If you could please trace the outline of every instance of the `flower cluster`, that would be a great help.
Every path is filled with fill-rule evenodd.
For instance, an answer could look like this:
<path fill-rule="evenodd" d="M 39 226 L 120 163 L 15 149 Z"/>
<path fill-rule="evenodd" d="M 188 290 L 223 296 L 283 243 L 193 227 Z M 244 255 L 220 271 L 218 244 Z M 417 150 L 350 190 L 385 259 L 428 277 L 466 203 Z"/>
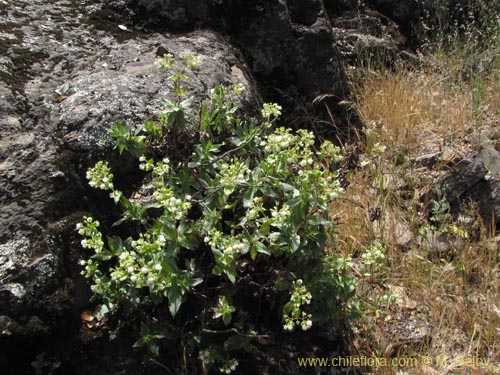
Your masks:
<path fill-rule="evenodd" d="M 260 144 L 266 154 L 266 160 L 270 165 L 274 165 L 282 173 L 299 166 L 295 164 L 302 162 L 301 168 L 307 167 L 312 169 L 313 161 L 313 155 L 311 148 L 314 143 L 314 135 L 310 132 L 303 130 L 298 130 L 296 134 L 292 134 L 292 130 L 281 127 L 277 129 L 262 140 Z"/>
<path fill-rule="evenodd" d="M 248 166 L 243 162 L 234 159 L 231 163 L 222 162 L 219 167 L 220 169 L 220 186 L 222 186 L 224 190 L 225 195 L 228 196 L 235 190 L 238 185 L 245 184 L 248 179 L 247 175 L 249 171 Z"/>
<path fill-rule="evenodd" d="M 343 156 L 341 154 L 341 149 L 337 146 L 335 146 L 332 142 L 328 141 L 324 141 L 320 147 L 320 151 L 316 154 L 321 158 L 325 159 L 331 163 L 337 163 L 343 160 Z"/>
<path fill-rule="evenodd" d="M 174 192 L 170 188 L 163 186 L 164 187 L 158 188 L 154 191 L 153 195 L 157 202 L 161 205 L 164 210 L 165 216 L 170 218 L 174 220 L 180 220 L 186 216 L 191 206 L 190 200 L 192 199 L 190 195 L 186 195 L 185 201 L 181 200 L 182 199 L 176 197 Z"/>
<path fill-rule="evenodd" d="M 376 263 L 380 260 L 385 258 L 383 246 L 377 241 L 375 241 L 368 247 L 365 253 L 361 256 L 365 265 L 372 265 Z"/>
<path fill-rule="evenodd" d="M 86 174 L 86 177 L 89 181 L 89 186 L 97 188 L 103 190 L 114 190 L 113 181 L 113 176 L 107 162 L 99 161 L 94 167 L 89 169 Z"/>
<path fill-rule="evenodd" d="M 281 207 L 275 206 L 271 211 L 271 217 L 270 224 L 276 228 L 280 228 L 288 224 L 290 218 L 290 214 L 291 214 L 289 206 L 285 204 Z"/>
<path fill-rule="evenodd" d="M 374 272 L 378 270 L 382 265 L 382 260 L 385 258 L 383 245 L 379 241 L 375 241 L 370 244 L 365 252 L 361 256 L 363 262 L 361 267 L 365 271 L 363 276 L 368 277 Z"/>
<path fill-rule="evenodd" d="M 236 359 L 232 358 L 227 360 L 226 360 L 222 366 L 221 365 L 220 370 L 222 373 L 229 374 L 236 369 L 239 363 Z"/>
<path fill-rule="evenodd" d="M 285 330 L 292 331 L 297 326 L 301 326 L 302 330 L 308 330 L 312 325 L 312 314 L 306 312 L 301 310 L 302 305 L 308 305 L 311 303 L 312 295 L 307 289 L 302 280 L 300 279 L 293 282 L 290 301 L 285 305 L 283 318 L 285 322 L 284 327 Z"/>
<path fill-rule="evenodd" d="M 171 70 L 174 64 L 174 55 L 169 53 L 157 58 L 156 63 L 155 63 L 159 68 L 164 70 L 168 72 Z"/>
<path fill-rule="evenodd" d="M 102 251 L 104 247 L 104 243 L 103 241 L 101 232 L 97 229 L 100 225 L 99 221 L 95 220 L 91 217 L 84 217 L 82 222 L 78 223 L 76 226 L 78 233 L 86 238 L 81 241 L 82 248 L 94 249 L 97 254 Z"/>
<path fill-rule="evenodd" d="M 263 108 L 261 112 L 263 118 L 268 120 L 271 118 L 278 118 L 281 114 L 282 107 L 279 105 L 275 103 L 264 103 Z"/>
<path fill-rule="evenodd" d="M 263 201 L 262 197 L 255 197 L 255 198 L 249 201 L 249 202 L 243 205 L 247 208 L 246 213 L 244 218 L 244 222 L 239 223 L 243 224 L 248 221 L 251 222 L 257 223 L 256 219 L 264 212 Z"/>
<path fill-rule="evenodd" d="M 139 169 L 145 171 L 152 171 L 155 165 L 153 159 L 147 159 L 145 155 L 141 155 L 139 159 L 140 164 L 139 165 Z"/>
<path fill-rule="evenodd" d="M 198 56 L 194 55 L 191 53 L 182 53 L 180 56 L 182 65 L 187 68 L 191 70 L 197 70 L 200 64 L 200 60 Z"/>

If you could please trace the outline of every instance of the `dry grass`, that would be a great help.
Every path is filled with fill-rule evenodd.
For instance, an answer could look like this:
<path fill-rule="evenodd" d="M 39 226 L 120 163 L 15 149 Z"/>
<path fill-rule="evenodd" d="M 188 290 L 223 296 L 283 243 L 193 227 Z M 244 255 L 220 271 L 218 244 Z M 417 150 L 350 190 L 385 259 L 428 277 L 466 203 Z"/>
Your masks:
<path fill-rule="evenodd" d="M 494 72 L 478 80 L 464 81 L 454 74 L 444 75 L 438 70 L 410 70 L 400 69 L 396 72 L 372 73 L 364 76 L 356 90 L 357 106 L 367 126 L 366 146 L 359 170 L 352 172 L 344 196 L 330 209 L 341 221 L 336 251 L 353 256 L 353 272 L 359 280 L 359 294 L 366 316 L 354 324 L 355 344 L 360 353 L 369 357 L 434 359 L 432 364 L 415 368 L 373 368 L 374 374 L 500 374 L 500 269 L 499 240 L 492 229 L 484 227 L 472 205 L 464 204 L 462 213 L 471 220 L 464 222 L 448 219 L 438 228 L 429 227 L 427 203 L 421 199 L 441 172 L 439 168 L 447 162 L 470 152 L 478 145 L 483 130 L 500 121 L 500 75 Z M 361 256 L 376 240 L 383 246 L 385 257 L 367 271 Z M 432 151 L 442 151 L 441 162 L 432 171 L 413 163 L 417 157 Z M 443 252 L 436 252 L 426 239 L 446 231 L 451 247 Z M 459 358 L 480 358 L 490 362 L 485 366 L 464 365 Z M 420 333 L 420 338 L 405 341 L 405 332 Z"/>

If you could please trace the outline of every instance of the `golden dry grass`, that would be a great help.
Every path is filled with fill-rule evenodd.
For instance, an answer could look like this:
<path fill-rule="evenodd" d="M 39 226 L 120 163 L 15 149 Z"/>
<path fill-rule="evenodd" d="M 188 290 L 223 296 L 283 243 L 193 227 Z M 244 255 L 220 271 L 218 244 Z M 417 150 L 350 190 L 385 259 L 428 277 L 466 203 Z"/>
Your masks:
<path fill-rule="evenodd" d="M 340 219 L 339 232 L 335 251 L 354 257 L 353 273 L 359 280 L 358 294 L 366 315 L 354 324 L 355 344 L 361 356 L 393 358 L 430 358 L 434 360 L 430 365 L 413 368 L 373 368 L 374 374 L 500 374 L 500 273 L 499 238 L 495 238 L 495 231 L 484 227 L 472 205 L 464 204 L 462 212 L 473 221 L 461 222 L 449 218 L 438 228 L 430 228 L 428 206 L 422 198 L 441 172 L 438 166 L 430 171 L 413 163 L 418 156 L 430 151 L 441 151 L 441 166 L 453 159 L 473 151 L 484 129 L 500 121 L 500 75 L 495 72 L 474 82 L 461 80 L 453 73 L 444 76 L 440 69 L 400 70 L 395 72 L 371 73 L 356 79 L 357 107 L 367 127 L 367 137 L 359 169 L 351 173 L 345 193 L 331 209 L 333 215 Z M 383 247 L 385 256 L 369 273 L 363 266 L 362 254 L 377 240 Z M 443 253 L 434 253 L 424 240 L 432 234 L 447 232 L 453 242 L 449 250 Z M 429 329 L 420 339 L 410 343 L 402 340 L 395 327 L 412 322 L 413 331 Z M 460 363 L 459 358 L 479 358 L 490 362 L 485 366 Z M 419 321 L 427 321 L 428 325 L 419 325 Z"/>

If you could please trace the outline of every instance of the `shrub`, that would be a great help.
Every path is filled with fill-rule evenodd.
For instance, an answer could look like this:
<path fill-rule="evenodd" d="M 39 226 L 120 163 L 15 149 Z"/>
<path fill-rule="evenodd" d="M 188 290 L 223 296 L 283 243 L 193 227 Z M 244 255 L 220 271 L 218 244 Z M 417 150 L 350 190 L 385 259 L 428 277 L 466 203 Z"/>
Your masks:
<path fill-rule="evenodd" d="M 118 122 L 110 130 L 120 153 L 128 151 L 139 158 L 139 168 L 147 174 L 144 185 L 151 194 L 136 193 L 130 198 L 117 189 L 108 162 L 100 161 L 86 173 L 90 185 L 109 192 L 111 198 L 124 209 L 122 217 L 113 225 L 130 234 L 127 238 L 115 236 L 111 227 L 106 238 L 101 232 L 98 220 L 87 216 L 76 228 L 83 237 L 82 246 L 94 251 L 91 258 L 82 262 L 85 267 L 83 273 L 92 283 L 92 289 L 102 302 L 102 311 L 121 318 L 115 329 L 141 321 L 140 337 L 135 346 L 146 346 L 151 356 L 160 356 L 163 343 L 169 343 L 198 357 L 205 369 L 214 366 L 228 374 L 239 364 L 230 352 L 252 345 L 252 339 L 261 337 L 261 328 L 280 322 L 286 330 L 309 329 L 313 323 L 332 325 L 353 312 L 348 303 L 354 292 L 354 281 L 347 276 L 347 262 L 332 252 L 326 251 L 326 245 L 336 231 L 328 216 L 328 204 L 341 194 L 335 166 L 340 159 L 339 149 L 327 141 L 315 150 L 314 135 L 302 129 L 296 132 L 273 125 L 282 108 L 275 104 L 265 104 L 262 110 L 263 123 L 259 124 L 245 122 L 238 115 L 235 99 L 242 87 L 215 87 L 196 113 L 192 109 L 193 98 L 186 98 L 183 86 L 188 79 L 183 70 L 196 68 L 196 59 L 190 55 L 183 57 L 180 73 L 170 73 L 177 99 L 166 102 L 166 110 L 157 123 L 148 120 L 140 129 L 133 130 Z M 170 72 L 177 66 L 170 55 L 159 61 L 160 67 Z M 181 159 L 175 147 L 164 147 L 180 139 L 187 141 Z"/>

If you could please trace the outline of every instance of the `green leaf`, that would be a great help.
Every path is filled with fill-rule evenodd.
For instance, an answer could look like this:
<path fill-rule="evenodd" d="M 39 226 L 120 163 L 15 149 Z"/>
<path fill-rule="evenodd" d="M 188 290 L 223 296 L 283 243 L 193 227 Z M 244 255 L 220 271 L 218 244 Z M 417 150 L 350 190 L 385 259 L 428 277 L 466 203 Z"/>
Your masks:
<path fill-rule="evenodd" d="M 226 325 L 230 324 L 232 318 L 231 314 L 224 314 L 222 317 L 223 323 Z"/>
<path fill-rule="evenodd" d="M 271 254 L 267 247 L 262 243 L 259 241 L 255 241 L 253 245 L 254 245 L 258 253 L 262 253 L 267 255 L 271 255 Z"/>
<path fill-rule="evenodd" d="M 260 189 L 265 196 L 273 198 L 277 198 L 278 197 L 276 193 L 272 188 L 273 187 L 267 186 L 269 185 L 265 185 Z"/>
<path fill-rule="evenodd" d="M 155 341 L 148 343 L 148 350 L 156 357 L 160 356 L 159 355 L 159 346 Z"/>
<path fill-rule="evenodd" d="M 293 198 L 286 202 L 287 205 L 291 208 L 293 208 L 302 203 L 302 197 L 298 196 L 298 197 Z"/>
<path fill-rule="evenodd" d="M 330 221 L 324 218 L 317 215 L 313 215 L 307 220 L 309 224 L 316 225 L 330 225 L 331 223 Z"/>
<path fill-rule="evenodd" d="M 291 236 L 292 252 L 294 252 L 298 250 L 300 246 L 300 243 L 301 239 L 299 235 L 295 234 Z"/>
<path fill-rule="evenodd" d="M 96 254 L 92 256 L 92 258 L 97 260 L 104 261 L 110 260 L 113 256 L 113 252 L 112 254 L 110 251 L 105 250 L 98 253 L 94 253 Z"/>
<path fill-rule="evenodd" d="M 182 109 L 187 109 L 191 106 L 194 99 L 194 96 L 192 96 L 184 100 L 180 103 L 180 107 L 184 108 Z"/>
<path fill-rule="evenodd" d="M 182 304 L 183 295 L 182 291 L 179 287 L 174 285 L 168 290 L 167 294 L 169 301 L 169 309 L 172 316 L 173 317 L 175 317 L 180 308 Z"/>
<path fill-rule="evenodd" d="M 293 191 L 295 188 L 292 186 L 286 183 L 282 183 L 282 182 L 279 184 L 281 189 L 286 192 Z"/>
<path fill-rule="evenodd" d="M 243 203 L 244 207 L 250 207 L 252 201 L 253 201 L 255 194 L 255 189 L 253 188 L 251 188 L 246 190 L 243 196 Z"/>
<path fill-rule="evenodd" d="M 140 338 L 133 344 L 133 348 L 139 348 L 145 345 L 146 343 L 146 337 L 142 337 Z"/>
<path fill-rule="evenodd" d="M 202 284 L 204 280 L 201 278 L 194 278 L 191 285 L 193 287 L 197 287 L 195 286 Z"/>
<path fill-rule="evenodd" d="M 108 241 L 108 245 L 111 251 L 116 254 L 119 253 L 121 253 L 123 250 L 123 243 L 121 238 L 116 236 L 110 237 L 108 235 L 107 239 Z"/>
<path fill-rule="evenodd" d="M 250 249 L 250 256 L 252 260 L 255 260 L 257 256 L 258 252 L 256 247 L 254 246 L 253 245 Z"/>
<path fill-rule="evenodd" d="M 233 284 L 235 284 L 236 278 L 236 271 L 232 268 L 226 268 L 225 267 L 224 272 L 228 278 L 231 282 Z"/>

